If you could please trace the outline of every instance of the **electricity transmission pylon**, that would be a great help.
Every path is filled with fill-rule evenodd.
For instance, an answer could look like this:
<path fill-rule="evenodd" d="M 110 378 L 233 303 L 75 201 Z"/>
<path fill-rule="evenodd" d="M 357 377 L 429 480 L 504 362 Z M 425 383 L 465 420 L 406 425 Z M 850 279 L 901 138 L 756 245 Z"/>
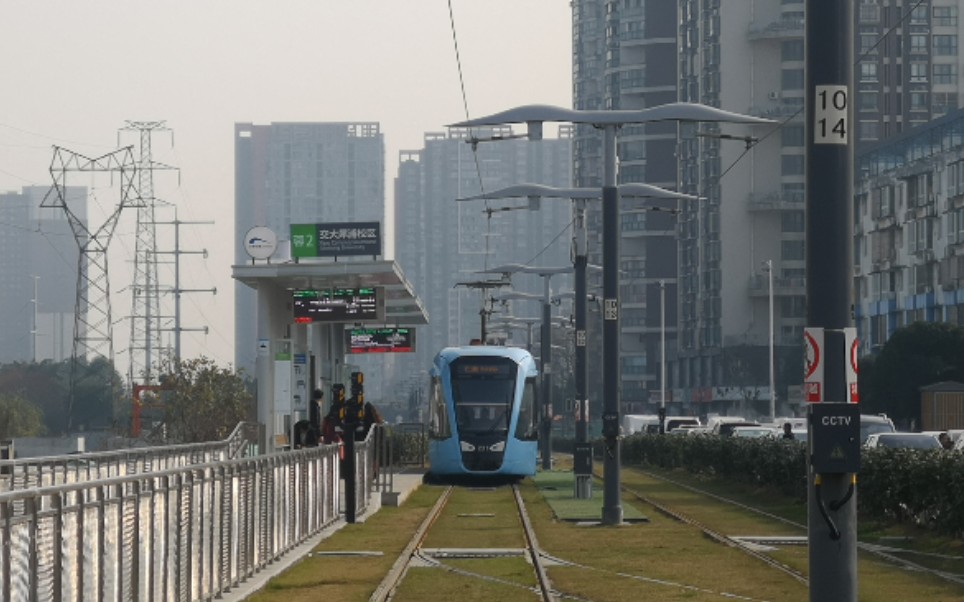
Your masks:
<path fill-rule="evenodd" d="M 114 371 L 114 356 L 108 264 L 108 247 L 123 208 L 139 206 L 140 202 L 134 186 L 135 166 L 131 147 L 126 147 L 93 159 L 56 146 L 50 168 L 53 185 L 42 200 L 41 207 L 61 208 L 65 213 L 79 249 L 72 358 L 70 376 L 70 390 L 67 403 L 66 424 L 68 433 L 73 426 L 72 415 L 77 392 L 78 362 L 87 362 L 99 356 L 108 360 L 112 375 Z M 82 216 L 74 212 L 68 203 L 67 192 L 68 174 L 81 174 L 92 178 L 99 173 L 108 173 L 112 183 L 116 175 L 120 179 L 110 188 L 119 187 L 119 201 L 102 225 L 96 229 Z M 112 396 L 115 383 L 110 382 Z M 94 195 L 96 188 L 88 192 Z"/>
<path fill-rule="evenodd" d="M 130 383 L 140 382 L 151 385 L 153 379 L 153 370 L 161 352 L 161 326 L 160 285 L 158 279 L 155 210 L 157 200 L 154 195 L 154 170 L 173 168 L 152 161 L 152 133 L 158 131 L 169 131 L 164 121 L 127 121 L 127 126 L 120 131 L 137 131 L 140 135 L 140 153 L 138 163 L 138 185 L 141 201 L 138 207 L 136 226 L 136 242 L 132 288 L 131 324 L 129 350 L 130 357 L 128 378 Z"/>

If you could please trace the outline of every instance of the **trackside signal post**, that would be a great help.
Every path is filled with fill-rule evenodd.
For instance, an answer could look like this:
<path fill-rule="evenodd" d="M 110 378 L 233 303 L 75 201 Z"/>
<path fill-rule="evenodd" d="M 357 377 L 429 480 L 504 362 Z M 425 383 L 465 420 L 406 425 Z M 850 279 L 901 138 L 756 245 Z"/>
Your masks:
<path fill-rule="evenodd" d="M 860 456 L 859 409 L 857 402 L 855 363 L 851 359 L 857 343 L 853 333 L 853 243 L 852 234 L 853 112 L 851 108 L 853 4 L 850 0 L 806 0 L 806 247 L 807 327 L 805 334 L 805 399 L 809 404 L 808 528 L 811 601 L 857 602 L 856 479 Z"/>

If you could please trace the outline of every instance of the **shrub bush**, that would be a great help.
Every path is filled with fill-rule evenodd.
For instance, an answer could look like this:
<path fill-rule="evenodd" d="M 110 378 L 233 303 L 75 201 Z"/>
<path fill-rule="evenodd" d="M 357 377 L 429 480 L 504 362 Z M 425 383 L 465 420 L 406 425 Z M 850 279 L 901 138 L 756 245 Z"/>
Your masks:
<path fill-rule="evenodd" d="M 964 454 L 957 452 L 884 449 L 862 449 L 861 470 L 858 476 L 858 510 L 862 518 L 886 522 L 909 523 L 956 538 L 964 533 Z M 681 469 L 694 474 L 713 476 L 757 486 L 766 486 L 805 502 L 807 495 L 807 475 L 806 444 L 778 439 L 751 439 L 710 436 L 663 436 L 642 434 L 625 438 L 622 443 L 622 461 L 628 465 L 652 466 L 670 470 Z M 596 441 L 596 452 L 600 458 L 601 442 Z"/>

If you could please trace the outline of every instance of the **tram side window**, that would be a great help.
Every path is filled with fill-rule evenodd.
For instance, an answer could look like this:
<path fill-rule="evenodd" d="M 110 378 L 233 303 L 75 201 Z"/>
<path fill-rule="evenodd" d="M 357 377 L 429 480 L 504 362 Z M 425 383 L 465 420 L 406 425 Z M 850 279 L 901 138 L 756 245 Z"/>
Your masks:
<path fill-rule="evenodd" d="M 517 426 L 515 435 L 517 439 L 530 440 L 538 439 L 537 421 L 536 400 L 538 400 L 536 378 L 527 378 L 525 382 L 523 393 L 520 405 Z"/>
<path fill-rule="evenodd" d="M 440 439 L 445 439 L 451 437 L 451 427 L 449 422 L 446 404 L 442 389 L 441 379 L 436 376 L 432 377 L 430 397 L 430 423 L 429 434 L 431 438 Z"/>

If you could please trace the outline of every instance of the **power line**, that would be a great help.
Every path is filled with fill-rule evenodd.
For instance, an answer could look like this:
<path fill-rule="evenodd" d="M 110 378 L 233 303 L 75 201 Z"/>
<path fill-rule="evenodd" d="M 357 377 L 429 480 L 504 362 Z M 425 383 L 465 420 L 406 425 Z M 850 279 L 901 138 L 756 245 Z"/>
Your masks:
<path fill-rule="evenodd" d="M 457 34 L 452 6 L 452 0 L 448 0 L 447 4 L 454 49 L 459 78 L 460 88 L 464 111 L 466 120 L 470 119 L 466 92 Z M 491 227 L 491 214 L 489 214 L 486 227 L 487 231 L 484 240 L 485 247 L 483 255 L 483 269 L 488 269 L 488 260 L 490 249 Z M 472 147 L 474 162 L 479 183 L 480 193 L 485 193 L 484 186 L 478 154 L 477 141 Z M 471 137 L 471 128 L 469 128 L 470 141 L 475 139 Z M 485 200 L 485 204 L 488 209 L 488 200 Z"/>
<path fill-rule="evenodd" d="M 882 43 L 890 35 L 919 7 L 923 4 L 924 0 L 918 0 L 915 4 L 901 15 L 897 22 L 880 35 L 873 45 L 867 49 L 853 62 L 856 67 L 862 61 Z M 755 146 L 773 134 L 781 130 L 792 120 L 802 113 L 805 107 L 802 105 L 797 110 L 760 138 L 752 145 Z M 746 150 L 717 177 L 717 183 L 742 159 L 746 156 L 751 147 L 749 145 Z"/>

